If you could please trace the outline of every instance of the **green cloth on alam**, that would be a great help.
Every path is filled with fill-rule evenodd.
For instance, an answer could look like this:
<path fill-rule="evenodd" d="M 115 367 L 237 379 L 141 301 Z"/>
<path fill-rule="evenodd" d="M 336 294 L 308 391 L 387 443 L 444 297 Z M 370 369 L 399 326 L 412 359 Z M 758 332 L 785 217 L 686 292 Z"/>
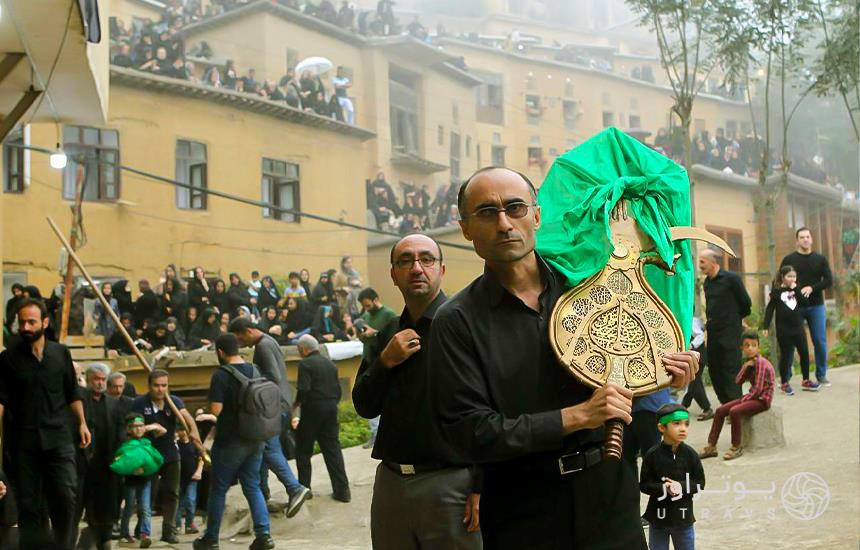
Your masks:
<path fill-rule="evenodd" d="M 612 209 L 620 199 L 624 198 L 629 213 L 634 217 L 642 230 L 656 245 L 655 253 L 671 266 L 675 254 L 682 254 L 675 264 L 676 275 L 668 276 L 659 268 L 649 264 L 644 267 L 645 276 L 652 288 L 672 311 L 683 331 L 685 342 L 689 343 L 692 325 L 694 283 L 693 260 L 686 240 L 672 241 L 669 232 L 671 226 L 690 226 L 690 193 L 688 176 L 683 167 L 615 128 L 607 128 L 555 160 L 538 193 L 538 203 L 541 208 L 541 226 L 537 233 L 537 251 L 549 262 L 564 274 L 570 286 L 574 286 L 598 272 L 607 264 L 612 248 L 609 223 Z"/>
<path fill-rule="evenodd" d="M 159 451 L 153 447 L 149 439 L 145 437 L 140 439 L 130 439 L 124 442 L 117 451 L 114 461 L 110 466 L 111 470 L 120 475 L 133 476 L 149 476 L 158 472 L 163 464 L 163 458 Z"/>

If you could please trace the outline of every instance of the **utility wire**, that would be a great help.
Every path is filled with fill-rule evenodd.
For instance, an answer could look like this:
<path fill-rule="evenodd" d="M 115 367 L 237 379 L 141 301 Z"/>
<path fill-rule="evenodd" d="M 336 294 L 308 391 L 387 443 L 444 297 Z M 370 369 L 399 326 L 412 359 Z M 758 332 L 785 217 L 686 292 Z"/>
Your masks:
<path fill-rule="evenodd" d="M 353 229 L 361 230 L 370 233 L 401 238 L 401 234 L 365 226 L 337 219 L 306 212 L 294 209 L 281 207 L 267 202 L 259 201 L 212 189 L 195 187 L 191 185 L 128 166 L 91 158 L 84 158 L 84 155 L 74 155 L 70 157 L 77 163 L 92 162 L 118 168 L 126 172 L 195 192 L 219 197 L 251 206 L 270 209 L 279 213 L 302 217 Z M 16 147 L 51 155 L 53 151 L 37 146 L 8 143 L 7 146 Z M 443 241 L 436 241 L 441 245 L 462 250 L 472 251 L 472 247 L 458 243 Z"/>

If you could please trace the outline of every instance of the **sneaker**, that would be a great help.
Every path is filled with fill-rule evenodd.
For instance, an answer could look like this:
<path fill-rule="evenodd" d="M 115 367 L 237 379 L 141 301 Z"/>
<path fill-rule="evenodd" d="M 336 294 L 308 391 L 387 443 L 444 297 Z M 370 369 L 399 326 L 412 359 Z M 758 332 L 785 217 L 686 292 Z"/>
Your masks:
<path fill-rule="evenodd" d="M 140 548 L 148 548 L 151 546 L 152 542 L 151 538 L 148 535 L 142 534 L 140 540 Z"/>
<path fill-rule="evenodd" d="M 783 394 L 787 396 L 792 396 L 794 395 L 794 391 L 789 384 L 790 383 L 782 383 L 784 384 L 780 384 L 780 389 Z M 804 385 L 806 381 L 804 381 Z"/>
<path fill-rule="evenodd" d="M 190 526 L 185 528 L 185 534 L 198 534 L 199 532 L 198 528 L 193 524 Z"/>
<path fill-rule="evenodd" d="M 802 380 L 802 391 L 810 391 L 814 392 L 819 391 L 821 385 L 811 380 Z"/>
<path fill-rule="evenodd" d="M 825 377 L 820 377 L 822 378 L 818 378 L 818 383 L 820 386 L 829 387 L 831 386 L 831 382 Z"/>
<path fill-rule="evenodd" d="M 275 548 L 275 543 L 269 534 L 257 536 L 249 547 L 249 550 L 271 550 Z"/>
<path fill-rule="evenodd" d="M 177 544 L 180 542 L 177 535 L 176 531 L 174 529 L 170 529 L 163 532 L 160 540 L 169 544 Z"/>
<path fill-rule="evenodd" d="M 308 498 L 310 491 L 307 487 L 303 487 L 292 495 L 291 494 L 285 514 L 287 518 L 292 518 L 298 513 L 304 503 Z"/>
<path fill-rule="evenodd" d="M 217 541 L 213 542 L 203 537 L 199 537 L 193 541 L 192 546 L 193 550 L 219 550 L 219 545 Z"/>
<path fill-rule="evenodd" d="M 138 540 L 130 535 L 120 536 L 120 541 L 129 544 L 134 544 Z"/>

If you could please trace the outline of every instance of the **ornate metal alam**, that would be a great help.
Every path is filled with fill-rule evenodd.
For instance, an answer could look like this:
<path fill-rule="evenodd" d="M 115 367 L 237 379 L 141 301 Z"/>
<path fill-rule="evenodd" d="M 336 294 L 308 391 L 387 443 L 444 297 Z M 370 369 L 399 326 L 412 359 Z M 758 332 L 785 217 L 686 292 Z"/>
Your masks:
<path fill-rule="evenodd" d="M 653 256 L 643 256 L 641 251 L 654 245 L 641 231 L 633 218 L 628 216 L 622 200 L 614 210 L 610 221 L 613 249 L 606 266 L 599 272 L 570 290 L 559 298 L 553 311 L 550 326 L 550 339 L 559 361 L 582 383 L 593 388 L 604 387 L 610 383 L 633 390 L 634 396 L 642 396 L 669 385 L 670 378 L 660 361 L 663 354 L 677 352 L 684 348 L 681 330 L 673 314 L 651 288 L 644 277 L 643 268 L 645 263 L 651 262 L 670 272 L 672 268 Z M 606 423 L 605 458 L 621 459 L 624 423 L 614 418 Z"/>
<path fill-rule="evenodd" d="M 561 296 L 554 307 L 550 324 L 550 339 L 559 362 L 582 383 L 593 388 L 605 387 L 610 383 L 630 389 L 636 398 L 669 386 L 671 379 L 661 361 L 662 355 L 684 351 L 683 333 L 673 313 L 648 284 L 643 271 L 644 264 L 651 262 L 673 276 L 674 270 L 655 255 L 642 255 L 643 251 L 653 250 L 653 242 L 642 232 L 621 201 L 613 211 L 610 223 L 613 249 L 606 266 L 598 273 L 584 281 Z M 622 453 L 623 423 L 616 419 L 606 422 L 605 457 L 619 459 Z M 698 239 L 713 243 L 733 255 L 733 250 L 721 239 L 696 227 L 671 227 L 671 239 Z"/>

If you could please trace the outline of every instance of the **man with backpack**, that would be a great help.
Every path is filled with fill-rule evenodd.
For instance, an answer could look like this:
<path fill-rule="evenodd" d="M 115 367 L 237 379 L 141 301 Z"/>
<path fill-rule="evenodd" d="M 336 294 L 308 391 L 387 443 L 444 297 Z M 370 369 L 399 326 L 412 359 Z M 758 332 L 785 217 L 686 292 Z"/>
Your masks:
<path fill-rule="evenodd" d="M 280 415 L 275 384 L 263 378 L 253 364 L 246 363 L 239 353 L 239 343 L 234 333 L 221 334 L 216 340 L 215 346 L 220 366 L 212 375 L 209 393 L 210 410 L 217 418 L 215 439 L 211 452 L 210 488 L 207 506 L 207 525 L 205 533 L 193 543 L 194 550 L 213 550 L 219 548 L 218 537 L 225 508 L 226 494 L 234 479 L 238 478 L 250 508 L 255 536 L 249 550 L 267 550 L 275 547 L 270 531 L 269 514 L 260 483 L 260 471 L 263 458 L 263 449 L 268 433 L 280 430 Z M 272 418 L 278 419 L 273 427 Z"/>
<path fill-rule="evenodd" d="M 281 348 L 275 339 L 261 331 L 247 317 L 238 317 L 229 324 L 229 332 L 236 336 L 237 340 L 241 346 L 254 347 L 253 363 L 257 366 L 262 376 L 276 384 L 280 388 L 282 419 L 282 430 L 290 430 L 292 405 L 291 390 L 287 380 L 286 366 Z M 268 481 L 268 469 L 272 470 L 285 487 L 289 500 L 286 510 L 286 517 L 290 518 L 296 515 L 304 502 L 310 497 L 310 491 L 297 480 L 288 463 L 278 434 L 266 441 L 263 453 L 263 463 L 260 474 L 262 490 L 267 500 L 269 496 Z"/>

